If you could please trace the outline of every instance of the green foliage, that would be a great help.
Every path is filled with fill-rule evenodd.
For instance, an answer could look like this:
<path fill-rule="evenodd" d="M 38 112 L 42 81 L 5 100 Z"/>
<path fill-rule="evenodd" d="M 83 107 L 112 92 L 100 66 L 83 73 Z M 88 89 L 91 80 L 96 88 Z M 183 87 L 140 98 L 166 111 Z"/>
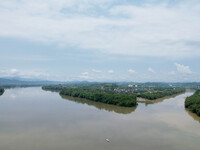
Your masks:
<path fill-rule="evenodd" d="M 99 102 L 116 105 L 119 106 L 129 107 L 136 106 L 137 104 L 136 100 L 136 96 L 132 94 L 114 94 L 116 93 L 102 91 L 98 89 L 86 87 L 84 88 L 72 88 L 64 87 L 60 92 L 61 95 L 65 95 L 75 97 L 83 98 L 94 101 Z"/>
<path fill-rule="evenodd" d="M 2 88 L 0 88 L 0 94 L 1 96 L 4 92 L 4 89 Z"/>
<path fill-rule="evenodd" d="M 189 109 L 191 111 L 195 113 L 199 116 L 200 116 L 200 90 L 198 90 L 191 96 L 186 98 L 185 103 L 185 107 Z"/>
<path fill-rule="evenodd" d="M 61 91 L 63 87 L 60 85 L 51 85 L 47 86 L 43 86 L 42 89 L 44 90 L 53 91 L 57 91 L 57 92 Z"/>
<path fill-rule="evenodd" d="M 155 90 L 157 91 L 153 90 L 155 91 L 150 91 L 138 94 L 137 96 L 143 98 L 150 100 L 153 100 L 167 96 L 175 95 L 176 94 L 185 92 L 185 89 L 181 89 L 177 88 L 179 89 L 169 88 L 168 89 L 158 90 L 159 91 Z"/>
<path fill-rule="evenodd" d="M 151 100 L 180 93 L 185 92 L 185 89 L 181 88 L 163 87 L 155 86 L 157 87 L 133 87 L 131 88 L 127 86 L 129 85 L 119 85 L 112 83 L 94 83 L 92 84 L 85 85 L 87 84 L 58 85 L 44 86 L 41 88 L 44 90 L 56 91 L 61 93 L 60 94 L 74 97 L 85 98 L 89 100 L 115 105 L 129 107 L 134 106 L 137 104 L 136 99 L 136 95 L 139 97 L 145 98 Z"/>

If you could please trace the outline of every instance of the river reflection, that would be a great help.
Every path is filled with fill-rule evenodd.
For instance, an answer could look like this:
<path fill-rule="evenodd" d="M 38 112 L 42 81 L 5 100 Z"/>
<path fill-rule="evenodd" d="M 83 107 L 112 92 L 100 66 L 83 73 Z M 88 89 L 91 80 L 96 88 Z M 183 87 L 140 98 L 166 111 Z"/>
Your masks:
<path fill-rule="evenodd" d="M 86 99 L 78 98 L 73 97 L 69 96 L 60 95 L 63 99 L 72 101 L 77 103 L 86 104 L 89 106 L 93 106 L 99 109 L 100 110 L 105 110 L 109 112 L 113 112 L 111 111 L 122 114 L 127 114 L 131 113 L 136 110 L 136 107 L 122 107 L 111 105 L 98 102 L 91 101 Z"/>
<path fill-rule="evenodd" d="M 200 123 L 200 117 L 196 114 L 190 111 L 186 108 L 185 109 L 185 110 L 192 118 Z"/>
<path fill-rule="evenodd" d="M 170 99 L 170 98 L 175 98 L 176 96 L 181 95 L 181 94 L 172 95 L 172 96 L 166 96 L 162 98 L 159 98 L 155 100 L 147 100 L 143 102 L 142 101 L 138 101 L 138 103 L 144 103 L 145 104 L 145 106 L 148 106 L 149 104 L 156 104 L 156 103 L 160 103 L 163 102 L 164 100 Z M 183 94 L 183 93 L 182 93 Z"/>

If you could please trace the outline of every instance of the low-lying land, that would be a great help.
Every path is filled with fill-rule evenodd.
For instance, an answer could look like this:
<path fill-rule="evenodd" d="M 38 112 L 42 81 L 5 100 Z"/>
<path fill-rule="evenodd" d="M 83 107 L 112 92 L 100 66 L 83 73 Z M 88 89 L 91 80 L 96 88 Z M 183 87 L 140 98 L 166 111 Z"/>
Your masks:
<path fill-rule="evenodd" d="M 154 100 L 168 96 L 170 96 L 181 93 L 185 92 L 185 90 L 186 89 L 177 87 L 178 88 L 172 87 L 174 88 L 170 87 L 147 86 L 141 85 L 143 86 L 133 85 L 116 84 L 112 83 L 104 83 L 100 84 L 79 85 L 76 84 L 74 85 L 61 85 L 43 86 L 42 89 L 45 90 L 55 91 L 60 92 L 61 95 L 71 96 L 73 97 L 84 98 L 93 101 L 116 105 L 119 106 L 129 107 L 136 106 L 137 104 L 137 99 L 139 98 L 149 100 L 149 101 Z"/>
<path fill-rule="evenodd" d="M 200 90 L 198 90 L 191 96 L 186 98 L 185 103 L 185 107 L 187 108 L 194 113 L 196 113 L 199 117 L 200 115 Z"/>
<path fill-rule="evenodd" d="M 4 89 L 2 88 L 0 88 L 0 94 L 1 96 L 4 92 Z"/>
<path fill-rule="evenodd" d="M 142 98 L 149 100 L 154 100 L 168 96 L 170 96 L 185 92 L 185 89 L 179 88 L 175 89 L 177 88 L 167 88 L 169 89 L 157 90 L 152 91 L 152 90 L 144 92 L 140 94 L 137 94 L 137 97 Z"/>
<path fill-rule="evenodd" d="M 63 88 L 63 86 L 59 85 L 50 85 L 48 86 L 42 86 L 42 89 L 47 91 L 51 91 L 60 92 Z"/>

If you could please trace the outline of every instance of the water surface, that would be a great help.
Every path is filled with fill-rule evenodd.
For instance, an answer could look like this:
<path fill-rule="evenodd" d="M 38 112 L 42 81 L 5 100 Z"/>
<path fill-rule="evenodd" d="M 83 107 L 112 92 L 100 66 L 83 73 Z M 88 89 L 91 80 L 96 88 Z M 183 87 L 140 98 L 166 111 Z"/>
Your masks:
<path fill-rule="evenodd" d="M 148 105 L 140 102 L 137 108 L 126 108 L 78 99 L 74 99 L 69 97 L 61 97 L 58 93 L 45 91 L 38 87 L 32 88 L 18 88 L 6 90 L 4 94 L 0 98 L 0 150 L 109 150 L 175 150 L 199 150 L 200 142 L 200 119 L 194 114 L 184 109 L 184 99 L 194 93 L 190 92 L 166 99 L 158 103 Z M 110 143 L 105 141 L 106 137 L 110 139 Z"/>

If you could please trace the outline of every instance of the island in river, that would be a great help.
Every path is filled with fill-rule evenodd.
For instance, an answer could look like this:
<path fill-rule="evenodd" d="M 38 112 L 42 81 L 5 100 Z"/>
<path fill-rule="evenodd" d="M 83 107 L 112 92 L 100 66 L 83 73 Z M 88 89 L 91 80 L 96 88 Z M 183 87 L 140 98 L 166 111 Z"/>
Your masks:
<path fill-rule="evenodd" d="M 132 107 L 137 105 L 137 99 L 153 100 L 157 100 L 158 98 L 162 98 L 167 96 L 171 96 L 177 94 L 185 92 L 184 88 L 161 87 L 156 87 L 152 88 L 148 87 L 141 87 L 135 86 L 133 87 L 129 85 L 127 87 L 123 85 L 107 83 L 108 84 L 102 84 L 82 85 L 73 85 L 67 86 L 63 85 L 43 86 L 42 89 L 45 90 L 49 90 L 53 91 L 60 92 L 60 95 L 64 95 L 74 97 L 82 98 L 97 102 L 101 102 L 104 103 L 109 104 L 126 107 Z"/>
<path fill-rule="evenodd" d="M 100 91 L 96 89 L 92 89 L 88 88 L 89 89 L 77 88 L 63 88 L 60 92 L 61 95 L 65 95 L 75 97 L 84 98 L 92 101 L 106 103 L 106 104 L 110 104 L 119 106 L 128 107 L 132 107 L 137 105 L 136 96 L 133 94 L 124 94 L 114 93 L 102 91 Z"/>

